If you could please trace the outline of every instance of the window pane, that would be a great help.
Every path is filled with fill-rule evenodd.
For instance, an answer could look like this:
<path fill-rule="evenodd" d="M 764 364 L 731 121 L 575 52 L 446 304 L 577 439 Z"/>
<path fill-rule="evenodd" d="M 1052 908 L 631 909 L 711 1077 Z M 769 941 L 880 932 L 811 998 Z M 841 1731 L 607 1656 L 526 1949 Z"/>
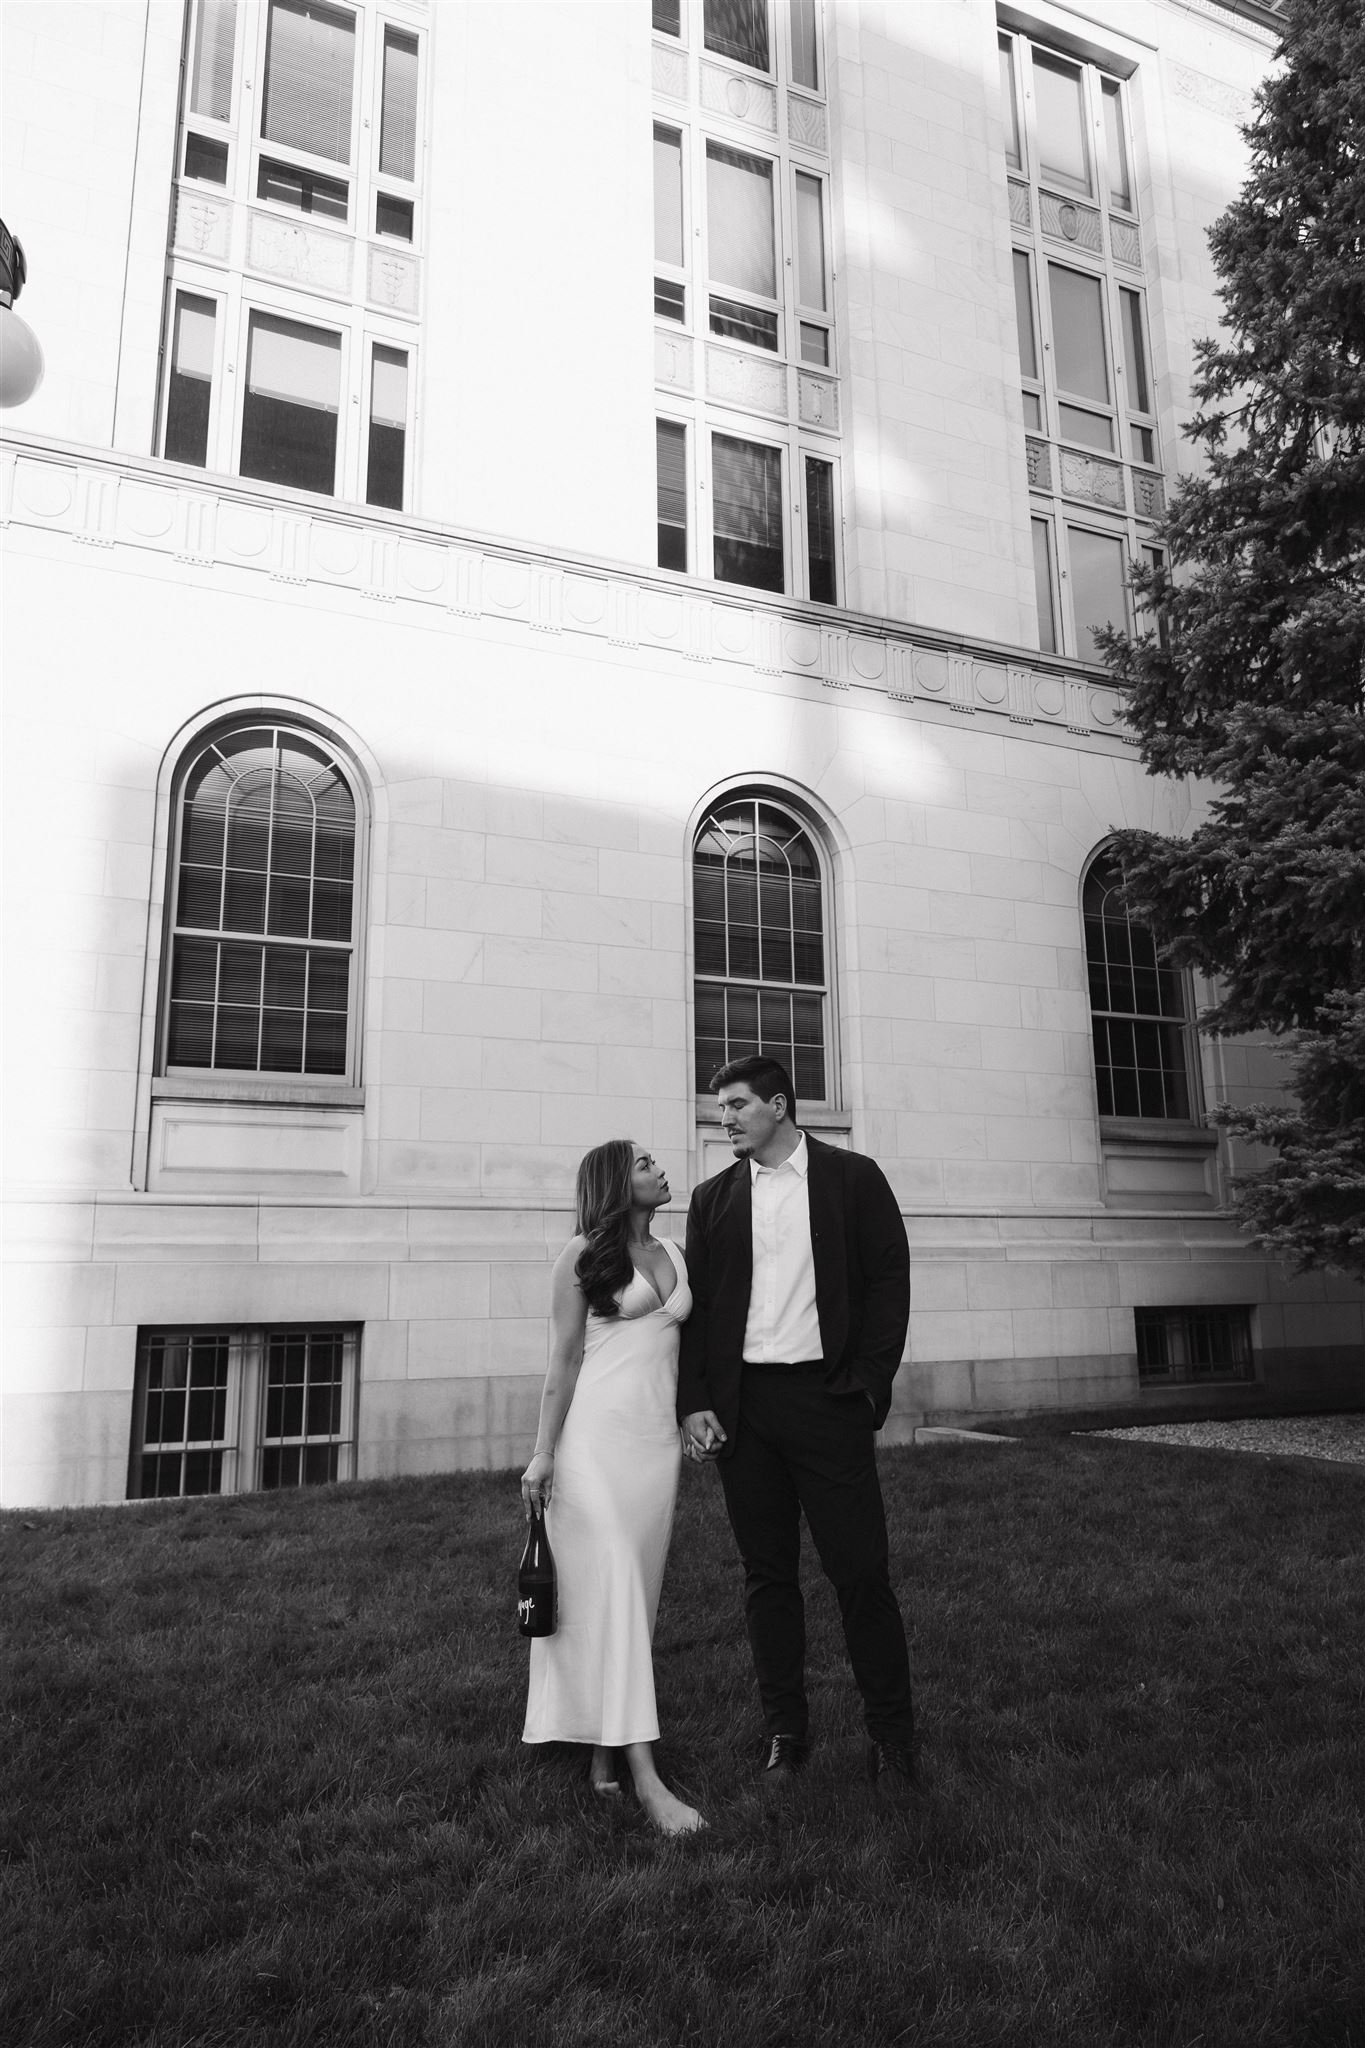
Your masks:
<path fill-rule="evenodd" d="M 189 131 L 186 135 L 183 168 L 185 177 L 225 185 L 227 181 L 229 158 L 228 143 Z"/>
<path fill-rule="evenodd" d="M 407 399 L 408 363 L 406 351 L 375 345 L 373 354 L 366 499 L 368 503 L 401 510 L 403 502 Z"/>
<path fill-rule="evenodd" d="M 1085 126 L 1082 81 L 1079 69 L 1036 49 L 1033 53 L 1033 73 L 1040 170 L 1043 180 L 1088 195 L 1091 190 L 1090 165 Z"/>
<path fill-rule="evenodd" d="M 412 180 L 415 174 L 415 138 L 417 107 L 418 49 L 416 37 L 386 26 L 384 38 L 383 81 L 381 116 L 380 167 L 381 174 Z"/>
<path fill-rule="evenodd" d="M 262 130 L 263 138 L 340 162 L 349 162 L 355 37 L 354 16 L 311 0 L 271 0 Z"/>
<path fill-rule="evenodd" d="M 1062 403 L 1059 407 L 1059 431 L 1061 438 L 1103 451 L 1111 452 L 1113 448 L 1113 422 L 1108 416 L 1090 413 L 1083 409 Z"/>
<path fill-rule="evenodd" d="M 815 0 L 790 0 L 789 18 L 790 22 L 792 73 L 794 82 L 813 90 L 819 90 L 817 21 Z"/>
<path fill-rule="evenodd" d="M 216 308 L 213 301 L 178 292 L 176 301 L 163 454 L 166 459 L 201 466 L 206 463 L 210 412 Z"/>
<path fill-rule="evenodd" d="M 257 197 L 294 206 L 301 211 L 344 221 L 348 215 L 349 188 L 346 182 L 310 172 L 294 165 L 262 157 L 258 167 Z"/>
<path fill-rule="evenodd" d="M 767 0 L 704 0 L 704 37 L 706 48 L 766 72 L 769 68 Z"/>
<path fill-rule="evenodd" d="M 680 18 L 681 0 L 653 0 L 652 11 L 652 25 L 655 31 L 676 36 L 680 34 Z"/>
<path fill-rule="evenodd" d="M 803 362 L 825 367 L 829 366 L 829 334 L 827 329 L 803 321 L 800 325 L 800 354 Z"/>
<path fill-rule="evenodd" d="M 224 120 L 231 119 L 231 109 L 236 12 L 236 0 L 200 0 L 192 71 L 191 112 L 205 117 Z"/>
<path fill-rule="evenodd" d="M 658 567 L 687 571 L 686 429 L 680 423 L 656 421 L 657 500 L 657 533 Z"/>
<path fill-rule="evenodd" d="M 656 318 L 666 318 L 682 323 L 686 320 L 685 287 L 671 280 L 656 276 L 654 280 L 654 312 Z"/>
<path fill-rule="evenodd" d="M 409 242 L 413 241 L 414 221 L 414 206 L 412 201 L 381 192 L 376 197 L 375 233 L 379 235 L 387 235 Z"/>
<path fill-rule="evenodd" d="M 1043 431 L 1041 400 L 1038 394 L 1026 391 L 1023 394 L 1023 409 L 1025 425 L 1027 429 L 1037 432 Z"/>
<path fill-rule="evenodd" d="M 684 263 L 683 220 L 682 146 L 680 133 L 655 124 L 654 131 L 654 191 L 655 261 L 680 266 Z"/>
<path fill-rule="evenodd" d="M 1031 520 L 1040 650 L 1052 652 L 1056 650 L 1055 611 L 1048 522 L 1041 519 Z"/>
<path fill-rule="evenodd" d="M 1061 391 L 1108 404 L 1110 393 L 1104 332 L 1101 280 L 1050 262 L 1048 268 L 1057 381 Z"/>
<path fill-rule="evenodd" d="M 807 456 L 805 460 L 806 503 L 809 594 L 812 601 L 832 604 L 836 602 L 833 465 L 829 462 Z"/>
<path fill-rule="evenodd" d="M 1068 529 L 1072 595 L 1079 655 L 1084 660 L 1099 660 L 1093 636 L 1096 629 L 1110 623 L 1122 632 L 1127 629 L 1123 541 L 1073 526 Z"/>
<path fill-rule="evenodd" d="M 1017 327 L 1021 372 L 1026 378 L 1037 379 L 1038 371 L 1031 289 L 1031 269 L 1029 255 L 1016 249 L 1013 253 L 1013 269 Z"/>
<path fill-rule="evenodd" d="M 712 481 L 714 544 L 714 573 L 718 579 L 780 592 L 784 589 L 780 451 L 720 435 L 712 435 Z"/>
<path fill-rule="evenodd" d="M 1137 411 L 1149 413 L 1152 409 L 1146 357 L 1141 294 L 1135 290 L 1121 289 L 1120 296 L 1130 405 Z"/>
<path fill-rule="evenodd" d="M 776 313 L 748 306 L 740 302 L 712 296 L 709 303 L 709 328 L 713 333 L 774 351 L 778 349 L 778 319 Z"/>
<path fill-rule="evenodd" d="M 251 315 L 240 473 L 301 488 L 330 493 L 334 490 L 340 378 L 340 336 L 263 314 Z"/>
<path fill-rule="evenodd" d="M 1007 37 L 1001 37 L 999 43 L 1000 93 L 1005 130 L 1007 163 L 1013 168 L 1020 168 L 1022 163 L 1017 103 L 1014 78 L 1013 45 Z"/>
<path fill-rule="evenodd" d="M 1109 194 L 1111 204 L 1129 211 L 1132 206 L 1131 181 L 1123 126 L 1119 87 L 1116 82 L 1104 81 L 1102 91 Z"/>
<path fill-rule="evenodd" d="M 771 162 L 710 142 L 707 147 L 707 182 L 709 257 L 709 275 L 716 282 L 771 298 L 776 296 Z"/>
<path fill-rule="evenodd" d="M 799 171 L 795 178 L 797 223 L 797 278 L 798 300 L 801 305 L 823 311 L 827 305 L 824 242 L 820 180 Z"/>

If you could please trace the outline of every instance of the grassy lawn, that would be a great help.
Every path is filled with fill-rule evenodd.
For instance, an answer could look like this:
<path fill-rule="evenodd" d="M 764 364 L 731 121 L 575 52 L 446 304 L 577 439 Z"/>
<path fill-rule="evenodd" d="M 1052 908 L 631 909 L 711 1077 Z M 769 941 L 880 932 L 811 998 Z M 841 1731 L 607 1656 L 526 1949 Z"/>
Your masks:
<path fill-rule="evenodd" d="M 5 1946 L 0 2035 L 7 2048 L 223 2048 L 714 2043 L 761 2048 L 820 2042 L 999 2048 L 1149 2043 L 1179 2048 L 1312 2048 L 1365 2043 L 1365 1477 L 1352 1469 L 1071 1438 L 945 1446 L 883 1455 L 895 1567 L 910 1626 L 929 1791 L 909 1823 L 876 1815 L 861 1788 L 859 1726 L 832 1598 L 817 1575 L 809 1601 L 816 1750 L 795 1802 L 774 1815 L 753 1788 L 759 1741 L 738 1581 L 714 1473 L 687 1468 L 656 1646 L 665 1772 L 712 1820 L 701 1840 L 662 1842 L 628 1799 L 615 1813 L 589 1801 L 580 1751 L 541 1756 L 519 1746 L 526 1650 L 513 1631 L 513 1575 L 523 1527 L 512 1477 L 472 1475 L 150 1507 L 0 1517 L 5 1775 L 0 1840 Z"/>

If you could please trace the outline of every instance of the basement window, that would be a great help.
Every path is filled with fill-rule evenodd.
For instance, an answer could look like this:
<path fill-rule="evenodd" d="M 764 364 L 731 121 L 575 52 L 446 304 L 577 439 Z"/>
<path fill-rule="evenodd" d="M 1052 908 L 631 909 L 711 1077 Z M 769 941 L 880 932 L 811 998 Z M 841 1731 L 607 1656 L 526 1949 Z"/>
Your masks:
<path fill-rule="evenodd" d="M 1244 1382 L 1254 1377 L 1249 1309 L 1242 1306 L 1182 1308 L 1147 1307 L 1134 1310 L 1139 1377 L 1142 1386 Z"/>

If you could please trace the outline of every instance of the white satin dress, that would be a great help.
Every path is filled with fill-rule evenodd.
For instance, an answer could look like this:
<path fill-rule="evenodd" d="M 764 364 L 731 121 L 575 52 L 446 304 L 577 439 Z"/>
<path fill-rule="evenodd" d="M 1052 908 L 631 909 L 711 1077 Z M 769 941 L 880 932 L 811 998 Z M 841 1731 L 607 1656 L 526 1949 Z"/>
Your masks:
<path fill-rule="evenodd" d="M 673 1519 L 682 1456 L 675 1409 L 680 1327 L 692 1308 L 682 1253 L 670 1241 L 666 1245 L 676 1275 L 673 1290 L 663 1305 L 650 1283 L 638 1270 L 619 1295 L 619 1317 L 587 1316 L 582 1364 L 556 1449 L 554 1487 L 545 1519 L 557 1570 L 558 1626 L 554 1636 L 531 1639 L 528 1699 L 523 1742 L 561 1741 L 614 1747 L 658 1739 L 651 1642 Z"/>

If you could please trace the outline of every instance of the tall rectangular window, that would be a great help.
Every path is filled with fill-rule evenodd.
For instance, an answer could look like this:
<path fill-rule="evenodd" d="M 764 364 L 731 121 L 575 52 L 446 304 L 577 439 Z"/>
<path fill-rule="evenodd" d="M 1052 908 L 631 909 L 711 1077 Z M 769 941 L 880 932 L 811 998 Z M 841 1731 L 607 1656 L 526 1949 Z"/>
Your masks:
<path fill-rule="evenodd" d="M 795 83 L 814 91 L 820 87 L 816 0 L 790 0 L 789 13 L 791 48 L 792 78 Z"/>
<path fill-rule="evenodd" d="M 710 281 L 714 284 L 773 301 L 777 291 L 772 163 L 710 140 L 707 145 L 707 225 Z M 713 294 L 710 303 L 710 331 L 774 350 L 779 346 L 777 312 Z"/>
<path fill-rule="evenodd" d="M 356 17 L 347 12 L 320 4 L 320 0 L 270 0 L 270 9 L 263 102 L 262 138 L 345 164 L 350 161 Z"/>
<path fill-rule="evenodd" d="M 1035 48 L 1032 68 L 1040 170 L 1043 181 L 1088 196 L 1092 190 L 1090 160 L 1081 73 L 1078 67 Z"/>
<path fill-rule="evenodd" d="M 718 434 L 712 434 L 712 494 L 714 573 L 717 579 L 778 592 L 784 590 L 784 565 L 781 450 Z"/>
<path fill-rule="evenodd" d="M 707 49 L 765 72 L 770 69 L 767 0 L 704 0 L 704 41 Z"/>
<path fill-rule="evenodd" d="M 654 155 L 655 261 L 680 267 L 684 260 L 682 144 L 681 133 L 656 123 L 653 129 Z"/>
<path fill-rule="evenodd" d="M 806 172 L 795 173 L 796 222 L 796 278 L 798 306 L 802 314 L 800 339 L 802 360 L 827 367 L 829 361 L 829 333 L 824 321 L 807 318 L 807 314 L 827 312 L 827 278 L 821 181 Z"/>
<path fill-rule="evenodd" d="M 381 174 L 411 181 L 415 174 L 418 67 L 417 37 L 387 26 L 384 31 L 380 150 L 379 162 Z"/>
<path fill-rule="evenodd" d="M 335 491 L 340 384 L 341 342 L 339 334 L 255 312 L 250 317 L 246 395 L 244 400 L 240 474 L 329 494 Z"/>
<path fill-rule="evenodd" d="M 1031 524 L 1040 650 L 1054 653 L 1057 648 L 1056 621 L 1049 524 L 1046 519 L 1032 518 Z"/>
<path fill-rule="evenodd" d="M 178 291 L 175 300 L 163 454 L 166 459 L 197 466 L 206 465 L 213 375 L 216 307 L 214 301 Z"/>
<path fill-rule="evenodd" d="M 231 119 L 236 19 L 236 0 L 200 0 L 191 75 L 190 110 L 194 115 L 225 121 Z"/>
<path fill-rule="evenodd" d="M 401 511 L 403 505 L 408 392 L 408 359 L 406 351 L 376 344 L 372 352 L 372 367 L 366 498 L 368 503 Z"/>
<path fill-rule="evenodd" d="M 678 423 L 660 420 L 656 424 L 657 558 L 659 567 L 686 572 L 688 565 L 686 463 L 686 428 Z"/>
<path fill-rule="evenodd" d="M 1025 427 L 1037 432 L 1043 428 L 1043 404 L 1032 289 L 1030 259 L 1027 253 L 1017 249 L 1012 252 L 1017 334 L 1022 377 L 1024 381 L 1023 404 Z"/>
<path fill-rule="evenodd" d="M 836 603 L 835 520 L 832 463 L 808 455 L 804 462 L 808 584 L 808 595 L 812 601 L 830 604 Z"/>
<path fill-rule="evenodd" d="M 1059 395 L 1059 421 L 1062 437 L 1105 452 L 1113 449 L 1113 423 L 1111 417 L 1067 401 L 1071 396 L 1109 406 L 1111 394 L 1104 326 L 1102 281 L 1097 277 L 1049 262 L 1048 268 L 1055 367 Z"/>
<path fill-rule="evenodd" d="M 1125 548 L 1123 540 L 1082 527 L 1069 526 L 1067 534 L 1072 588 L 1072 603 L 1078 639 L 1077 652 L 1083 660 L 1100 660 L 1094 637 L 1096 630 L 1109 625 L 1126 632 L 1128 624 L 1125 570 Z"/>
<path fill-rule="evenodd" d="M 1022 156 L 1017 94 L 1015 86 L 1013 44 L 1007 36 L 999 39 L 1000 93 L 1006 140 L 1006 159 L 1011 168 L 1018 169 L 1022 167 Z"/>
<path fill-rule="evenodd" d="M 1124 210 L 1132 210 L 1132 184 L 1124 132 L 1120 90 L 1116 81 L 1104 80 L 1102 86 L 1103 118 L 1110 204 Z"/>

